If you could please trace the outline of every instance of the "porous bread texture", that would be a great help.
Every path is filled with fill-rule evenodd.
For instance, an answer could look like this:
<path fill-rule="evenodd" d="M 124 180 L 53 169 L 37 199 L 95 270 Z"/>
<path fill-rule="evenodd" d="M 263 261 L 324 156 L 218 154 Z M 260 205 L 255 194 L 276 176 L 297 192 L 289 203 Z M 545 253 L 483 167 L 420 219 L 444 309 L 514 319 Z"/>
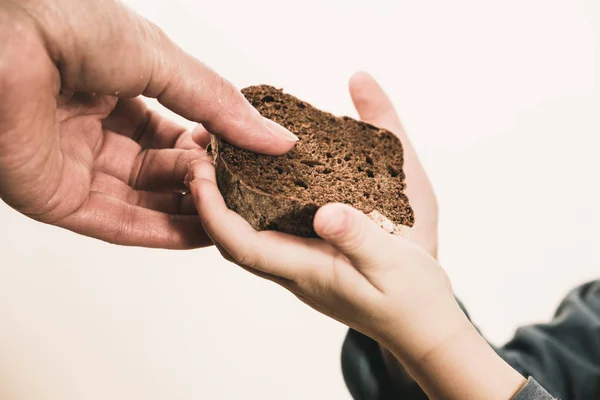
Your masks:
<path fill-rule="evenodd" d="M 235 147 L 213 135 L 211 145 L 215 161 L 218 185 L 228 207 L 242 216 L 257 230 L 274 230 L 306 237 L 316 237 L 313 227 L 314 216 L 319 207 L 332 202 L 346 203 L 362 211 L 387 231 L 396 235 L 408 236 L 414 223 L 414 213 L 404 192 L 403 151 L 400 140 L 390 132 L 348 117 L 337 117 L 313 107 L 309 104 L 270 86 L 263 85 L 246 88 L 242 92 L 254 107 L 264 116 L 280 124 L 298 136 L 300 140 L 290 152 L 282 156 L 265 156 Z"/>

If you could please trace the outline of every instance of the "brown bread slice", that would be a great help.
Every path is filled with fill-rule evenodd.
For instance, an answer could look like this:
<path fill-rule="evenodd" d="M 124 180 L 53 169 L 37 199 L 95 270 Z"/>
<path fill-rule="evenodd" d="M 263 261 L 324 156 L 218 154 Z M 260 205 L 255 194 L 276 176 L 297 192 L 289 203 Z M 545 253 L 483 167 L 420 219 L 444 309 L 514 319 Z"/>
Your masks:
<path fill-rule="evenodd" d="M 349 204 L 368 215 L 390 233 L 403 235 L 414 223 L 414 213 L 404 192 L 403 149 L 399 139 L 390 132 L 347 117 L 340 118 L 319 110 L 309 104 L 270 86 L 262 85 L 247 88 L 241 91 L 249 101 L 264 116 L 282 125 L 298 136 L 300 140 L 288 154 L 277 157 L 261 155 L 237 148 L 215 137 L 212 138 L 212 151 L 215 157 L 218 185 L 228 207 L 242 216 L 257 230 L 274 230 L 305 237 L 316 237 L 313 227 L 313 219 L 318 207 L 334 201 Z"/>

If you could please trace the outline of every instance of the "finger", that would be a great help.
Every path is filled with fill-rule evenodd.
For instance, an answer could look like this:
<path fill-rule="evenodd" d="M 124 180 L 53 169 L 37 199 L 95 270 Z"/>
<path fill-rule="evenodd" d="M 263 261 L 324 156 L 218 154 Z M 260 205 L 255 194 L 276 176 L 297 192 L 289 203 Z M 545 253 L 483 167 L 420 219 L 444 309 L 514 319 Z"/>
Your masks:
<path fill-rule="evenodd" d="M 180 214 L 185 215 L 198 215 L 197 212 L 194 202 L 192 194 L 189 192 L 184 194 L 182 200 L 181 198 L 180 210 Z"/>
<path fill-rule="evenodd" d="M 111 243 L 121 245 L 173 249 L 186 249 L 209 246 L 211 242 L 204 232 L 200 219 L 196 216 L 171 215 L 132 205 L 104 193 L 94 192 L 90 196 L 85 204 L 75 213 L 60 221 L 58 225 L 75 232 Z"/>
<path fill-rule="evenodd" d="M 250 268 L 238 262 L 219 242 L 215 240 L 213 236 L 208 232 L 206 232 L 208 236 L 223 258 L 229 262 L 237 265 L 246 271 L 260 278 L 269 280 L 291 290 L 294 286 L 293 282 L 283 278 L 257 270 L 257 269 Z"/>
<path fill-rule="evenodd" d="M 211 136 L 209 132 L 201 125 L 198 125 L 192 132 L 192 137 L 193 141 L 202 147 L 206 149 L 209 144 L 210 144 L 211 140 Z"/>
<path fill-rule="evenodd" d="M 250 268 L 244 265 L 240 264 L 217 242 L 213 241 L 214 245 L 218 250 L 223 258 L 228 261 L 239 266 L 246 271 L 260 278 L 264 279 L 269 280 L 282 286 L 289 289 L 289 288 L 294 286 L 292 282 L 280 277 L 262 272 L 255 269 Z"/>
<path fill-rule="evenodd" d="M 129 182 L 130 186 L 139 190 L 152 190 L 156 191 L 171 190 L 180 190 L 185 191 L 184 178 L 187 173 L 189 164 L 193 161 L 207 158 L 206 152 L 203 149 L 197 150 L 162 149 L 164 150 L 145 150 L 139 154 L 133 167 Z"/>
<path fill-rule="evenodd" d="M 198 161 L 190 165 L 191 182 L 190 187 L 206 233 L 228 258 L 237 264 L 257 275 L 275 282 L 296 294 L 313 300 L 317 303 L 329 304 L 336 299 L 355 305 L 378 293 L 365 276 L 359 271 L 334 247 L 322 240 L 302 238 L 273 231 L 256 232 L 242 217 L 227 208 L 216 184 L 214 168 L 210 162 Z"/>
<path fill-rule="evenodd" d="M 406 194 L 410 200 L 416 216 L 415 229 L 411 239 L 417 243 L 426 244 L 431 242 L 431 231 L 435 237 L 437 230 L 437 220 L 426 216 L 438 208 L 430 180 L 420 162 L 419 158 L 406 133 L 402 126 L 390 100 L 378 83 L 367 73 L 359 72 L 352 77 L 349 84 L 351 96 L 361 119 L 374 125 L 390 130 L 401 140 L 403 147 L 403 169 L 405 174 Z M 434 246 L 430 251 L 435 255 L 437 251 Z M 432 195 L 427 196 L 428 192 Z"/>
<path fill-rule="evenodd" d="M 228 209 L 216 185 L 214 167 L 207 161 L 198 161 L 190 165 L 192 178 L 190 184 L 190 188 L 203 225 L 210 237 L 224 249 L 239 264 L 254 270 L 302 284 L 308 281 L 325 281 L 331 261 L 332 248 L 322 241 L 315 239 L 307 239 L 272 231 L 257 232 L 250 226 L 248 222 L 233 211 Z"/>
<path fill-rule="evenodd" d="M 174 147 L 180 149 L 193 149 L 202 148 L 206 149 L 211 140 L 210 135 L 202 125 L 198 124 L 193 130 L 189 130 L 179 137 Z"/>
<path fill-rule="evenodd" d="M 90 188 L 91 192 L 103 193 L 132 205 L 173 215 L 181 214 L 184 215 L 197 215 L 191 195 L 174 192 L 158 192 L 140 191 L 132 189 L 129 185 L 112 176 L 98 172 L 94 174 Z"/>
<path fill-rule="evenodd" d="M 376 267 L 381 267 L 389 261 L 385 259 L 385 255 L 389 253 L 389 246 L 393 245 L 390 240 L 392 236 L 374 223 L 363 213 L 345 204 L 329 204 L 320 208 L 315 215 L 314 227 L 317 234 L 342 252 L 358 270 L 364 271 Z"/>
<path fill-rule="evenodd" d="M 358 72 L 351 77 L 349 84 L 350 93 L 354 104 L 361 119 L 376 126 L 386 129 L 395 134 L 402 141 L 404 152 L 404 167 L 407 180 L 423 178 L 422 169 L 416 153 L 405 131 L 390 99 L 374 78 L 365 72 Z"/>
<path fill-rule="evenodd" d="M 361 120 L 391 131 L 404 140 L 406 135 L 392 103 L 386 93 L 372 76 L 365 72 L 358 72 L 351 77 L 349 83 L 349 87 L 352 100 Z"/>
<path fill-rule="evenodd" d="M 177 190 L 186 191 L 183 181 L 187 171 L 187 167 L 190 162 L 202 158 L 207 158 L 206 152 L 201 149 L 186 150 L 178 149 L 149 149 L 143 150 L 135 143 L 126 137 L 107 131 L 101 151 L 96 155 L 95 170 L 115 177 L 126 183 L 136 190 L 159 191 Z"/>
<path fill-rule="evenodd" d="M 186 128 L 150 109 L 148 107 L 141 97 L 131 98 L 120 98 L 111 114 L 102 121 L 103 128 L 130 138 L 139 144 L 143 149 L 152 149 L 173 148 L 183 135 L 187 132 Z"/>
<path fill-rule="evenodd" d="M 63 31 L 56 28 L 55 21 L 40 14 L 34 5 L 28 6 L 29 12 L 39 17 L 40 27 L 46 38 L 56 65 L 60 65 L 63 88 L 128 97 L 143 95 L 155 98 L 163 105 L 187 119 L 203 124 L 208 131 L 221 137 L 234 145 L 265 154 L 278 155 L 289 151 L 297 140 L 287 129 L 264 119 L 260 115 L 234 86 L 205 65 L 174 44 L 158 27 L 117 2 L 96 2 L 69 10 L 70 28 L 75 34 L 70 41 L 65 41 Z M 102 24 L 103 29 L 89 29 Z"/>

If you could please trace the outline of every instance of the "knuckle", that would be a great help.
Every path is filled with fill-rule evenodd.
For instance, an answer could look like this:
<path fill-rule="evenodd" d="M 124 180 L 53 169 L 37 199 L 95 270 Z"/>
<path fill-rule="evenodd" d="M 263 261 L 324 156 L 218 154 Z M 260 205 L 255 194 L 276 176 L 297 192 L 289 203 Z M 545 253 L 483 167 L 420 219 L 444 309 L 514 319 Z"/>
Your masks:
<path fill-rule="evenodd" d="M 158 43 L 159 44 L 163 44 L 168 41 L 168 37 L 164 31 L 160 26 L 153 22 L 147 19 L 140 17 L 146 27 L 146 32 L 150 39 Z"/>
<path fill-rule="evenodd" d="M 362 246 L 366 239 L 366 231 L 360 227 L 356 221 L 351 221 L 346 227 L 342 234 L 345 249 L 354 249 L 358 248 Z"/>
<path fill-rule="evenodd" d="M 111 236 L 108 241 L 113 244 L 119 244 L 127 241 L 130 236 L 133 229 L 135 217 L 133 207 L 127 206 L 121 211 L 120 220 L 116 227 L 114 230 L 107 227 L 108 232 L 113 231 Z M 103 219 L 102 223 L 108 225 L 109 221 L 104 221 Z"/>
<path fill-rule="evenodd" d="M 184 177 L 188 170 L 188 165 L 193 159 L 190 153 L 183 151 L 181 151 L 176 157 L 173 170 L 171 172 L 171 180 L 175 182 L 176 181 L 180 181 Z"/>
<path fill-rule="evenodd" d="M 151 133 L 158 123 L 156 114 L 150 110 L 146 110 L 143 115 L 143 117 L 140 122 L 135 128 L 134 132 L 132 136 L 132 140 L 138 143 L 142 143 L 144 141 L 149 142 L 153 137 L 148 138 L 150 131 Z"/>
<path fill-rule="evenodd" d="M 216 98 L 217 109 L 223 110 L 227 109 L 232 102 L 233 98 L 233 90 L 224 77 L 220 76 L 218 78 L 218 83 L 215 90 Z"/>
<path fill-rule="evenodd" d="M 332 258 L 331 262 L 330 285 L 333 289 L 334 292 L 343 292 L 344 288 L 346 287 L 344 278 L 349 262 L 347 258 L 338 250 L 336 250 Z"/>
<path fill-rule="evenodd" d="M 143 172 L 147 166 L 152 164 L 153 159 L 155 156 L 155 152 L 146 149 L 141 151 L 136 158 L 136 160 L 130 174 L 129 179 L 129 186 L 136 190 L 140 189 L 142 185 L 143 181 Z"/>
<path fill-rule="evenodd" d="M 237 91 L 232 84 L 227 81 L 223 76 L 219 76 L 219 83 L 217 87 L 218 89 L 217 94 L 222 104 L 225 108 L 232 103 L 236 96 Z"/>
<path fill-rule="evenodd" d="M 138 71 L 140 76 L 139 87 L 136 87 L 136 91 L 141 93 L 148 97 L 157 98 L 159 102 L 172 85 L 174 80 L 178 75 L 175 70 L 179 62 L 175 61 L 179 56 L 177 53 L 178 48 L 172 43 L 164 31 L 156 24 L 142 17 L 137 17 L 136 21 L 141 27 L 138 31 L 140 36 L 133 36 L 123 39 L 131 41 L 124 46 L 120 46 L 126 51 L 130 52 L 134 49 L 139 48 L 138 43 L 141 42 L 148 43 L 148 47 L 151 51 L 141 51 L 136 55 L 141 61 L 142 68 Z M 131 57 L 130 53 L 127 57 Z"/>
<path fill-rule="evenodd" d="M 251 247 L 244 247 L 231 254 L 236 261 L 238 263 L 252 269 L 256 268 L 259 264 L 259 258 L 258 253 L 254 251 Z"/>
<path fill-rule="evenodd" d="M 213 121 L 217 119 L 222 118 L 224 113 L 229 112 L 234 109 L 235 103 L 239 94 L 233 85 L 230 83 L 223 77 L 215 73 L 215 81 L 212 85 L 212 90 L 213 94 L 211 104 L 209 104 L 210 110 L 208 117 L 208 120 Z"/>

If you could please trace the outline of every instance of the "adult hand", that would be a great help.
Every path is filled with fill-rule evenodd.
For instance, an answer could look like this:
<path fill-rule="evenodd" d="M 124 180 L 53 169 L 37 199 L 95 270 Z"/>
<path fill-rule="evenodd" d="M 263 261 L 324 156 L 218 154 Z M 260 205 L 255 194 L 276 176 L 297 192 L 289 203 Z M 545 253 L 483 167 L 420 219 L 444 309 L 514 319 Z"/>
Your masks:
<path fill-rule="evenodd" d="M 172 43 L 159 28 L 134 13 L 117 1 L 43 0 L 0 0 L 0 157 L 0 198 L 18 211 L 34 219 L 117 244 L 172 248 L 187 248 L 209 244 L 189 198 L 183 195 L 183 181 L 189 162 L 203 156 L 202 146 L 209 139 L 202 128 L 189 132 L 146 108 L 139 95 L 156 98 L 166 107 L 186 118 L 202 124 L 209 131 L 240 147 L 268 154 L 281 154 L 291 149 L 296 139 L 287 130 L 261 117 L 232 85 Z"/>

